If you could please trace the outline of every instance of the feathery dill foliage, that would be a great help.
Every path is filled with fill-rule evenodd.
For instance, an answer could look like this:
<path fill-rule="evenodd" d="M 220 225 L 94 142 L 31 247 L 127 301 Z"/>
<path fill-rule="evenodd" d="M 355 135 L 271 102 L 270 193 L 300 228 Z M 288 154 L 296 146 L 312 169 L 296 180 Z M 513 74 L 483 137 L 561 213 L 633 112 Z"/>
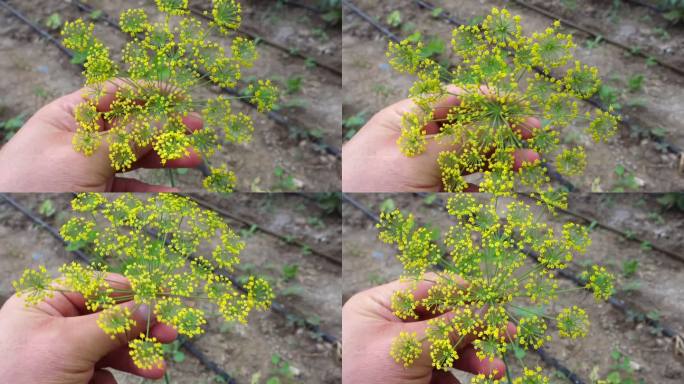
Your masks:
<path fill-rule="evenodd" d="M 614 292 L 614 277 L 602 267 L 594 266 L 582 275 L 587 284 L 583 288 L 561 289 L 556 279 L 556 273 L 568 267 L 575 257 L 584 253 L 591 242 L 588 227 L 566 222 L 559 231 L 536 218 L 530 206 L 519 200 L 490 195 L 480 196 L 459 192 L 449 197 L 446 208 L 455 223 L 444 232 L 442 244 L 432 230 L 418 224 L 412 214 L 406 215 L 398 210 L 381 214 L 379 238 L 384 242 L 395 245 L 399 252 L 397 257 L 403 266 L 402 280 L 412 283 L 407 289 L 394 292 L 390 303 L 396 317 L 405 320 L 419 319 L 417 307 L 437 315 L 452 312 L 450 317 L 438 316 L 430 320 L 424 334 L 402 333 L 395 338 L 389 354 L 399 363 L 409 367 L 423 352 L 422 345 L 428 345 L 433 367 L 446 370 L 459 359 L 458 349 L 463 346 L 464 335 L 475 335 L 473 345 L 480 360 L 501 358 L 515 347 L 525 350 L 536 350 L 552 340 L 551 327 L 555 327 L 561 338 L 575 338 L 587 336 L 590 320 L 584 310 L 576 306 L 561 309 L 554 315 L 551 310 L 561 294 L 578 289 L 592 291 L 597 301 L 608 299 Z M 503 382 L 493 376 L 476 376 L 470 383 L 549 383 L 540 368 L 528 369 L 521 360 L 524 370 L 520 377 Z M 425 297 L 416 298 L 414 294 L 417 284 L 422 281 L 432 282 Z M 526 263 L 526 250 L 538 254 L 539 264 Z M 507 330 L 508 321 L 517 324 L 517 333 L 511 336 Z M 426 278 L 425 273 L 436 272 L 436 277 Z"/>
<path fill-rule="evenodd" d="M 79 126 L 73 141 L 74 149 L 89 157 L 106 141 L 112 166 L 117 171 L 127 171 L 137 159 L 135 148 L 151 146 L 161 159 L 162 164 L 187 155 L 191 147 L 206 159 L 222 148 L 222 142 L 243 143 L 250 141 L 254 129 L 252 119 L 243 113 L 236 113 L 231 110 L 231 103 L 245 97 L 258 106 L 260 112 L 271 111 L 279 97 L 278 89 L 268 80 L 260 80 L 246 89 L 245 96 L 235 97 L 218 96 L 210 99 L 193 97 L 193 89 L 209 84 L 229 88 L 237 87 L 243 68 L 251 68 L 258 57 L 255 41 L 234 35 L 241 22 L 241 6 L 236 0 L 214 0 L 211 12 L 214 21 L 205 23 L 189 15 L 188 0 L 156 0 L 158 9 L 165 14 L 161 22 L 150 22 L 144 9 L 128 9 L 120 14 L 120 28 L 131 37 L 122 50 L 122 63 L 115 62 L 108 47 L 94 35 L 94 25 L 79 19 L 66 24 L 62 32 L 65 46 L 74 52 L 76 58 L 84 63 L 88 100 L 79 105 L 74 112 Z M 210 181 L 205 181 L 204 186 L 212 191 L 232 192 L 235 185 L 235 175 L 225 167 L 211 167 Z M 192 132 L 183 124 L 183 118 L 193 111 L 200 112 L 204 122 L 203 129 Z M 108 112 L 103 112 L 98 105 L 106 95 L 112 96 L 113 83 L 119 85 Z M 213 32 L 234 38 L 228 50 L 211 38 Z M 103 122 L 110 130 L 102 131 Z"/>
<path fill-rule="evenodd" d="M 390 43 L 387 54 L 394 69 L 419 77 L 408 93 L 418 106 L 417 111 L 405 114 L 398 144 L 405 156 L 417 156 L 425 151 L 427 141 L 426 124 L 435 120 L 441 128 L 435 137 L 442 142 L 456 144 L 460 150 L 442 152 L 438 160 L 445 190 L 452 193 L 464 190 L 468 186 L 461 174 L 483 172 L 484 181 L 480 187 L 482 192 L 512 191 L 516 180 L 537 192 L 552 192 L 553 188 L 543 189 L 548 182 L 547 170 L 540 161 L 525 164 L 517 173 L 512 170 L 513 151 L 518 148 L 531 148 L 554 164 L 562 175 L 577 175 L 582 173 L 586 163 L 583 145 L 560 151 L 559 140 L 562 129 L 572 124 L 583 125 L 594 141 L 608 140 L 616 131 L 619 118 L 611 111 L 596 110 L 583 115 L 579 113 L 577 100 L 590 98 L 598 89 L 601 83 L 597 69 L 573 60 L 574 43 L 571 35 L 560 32 L 558 21 L 541 33 L 536 32 L 529 36 L 523 35 L 519 16 L 511 16 L 507 10 L 494 8 L 481 24 L 476 26 L 460 26 L 453 31 L 452 51 L 461 60 L 448 70 L 422 53 L 423 45 L 406 40 L 399 43 Z M 436 119 L 433 110 L 435 102 L 455 92 L 456 87 L 461 104 L 448 109 L 445 118 Z M 541 122 L 541 128 L 532 130 L 533 138 L 524 140 L 520 131 L 528 117 L 537 117 Z M 552 74 L 553 69 L 564 72 L 560 74 Z"/>
<path fill-rule="evenodd" d="M 138 367 L 145 369 L 160 366 L 163 360 L 161 344 L 149 335 L 149 318 L 146 332 L 139 335 L 129 334 L 134 324 L 131 313 L 141 305 L 149 306 L 159 321 L 175 328 L 182 335 L 190 337 L 203 333 L 202 326 L 207 323 L 205 311 L 193 306 L 194 301 L 205 300 L 215 305 L 219 313 L 228 321 L 247 322 L 248 314 L 253 310 L 266 310 L 271 304 L 274 294 L 268 282 L 262 278 L 251 276 L 244 286 L 245 292 L 240 291 L 220 270 L 232 271 L 240 261 L 238 256 L 246 244 L 240 238 L 215 212 L 202 209 L 190 199 L 172 194 L 159 194 L 144 200 L 128 193 L 110 201 L 101 194 L 79 194 L 72 202 L 72 209 L 78 213 L 62 226 L 60 232 L 71 249 L 86 248 L 98 259 L 88 266 L 74 262 L 64 265 L 59 269 L 61 276 L 53 279 L 43 266 L 26 270 L 21 278 L 13 283 L 15 289 L 28 305 L 36 305 L 56 292 L 77 292 L 84 296 L 88 310 L 99 311 L 98 326 L 113 338 L 126 336 L 129 340 L 130 354 Z M 113 283 L 109 276 L 109 271 L 115 271 L 129 280 L 129 286 Z M 117 305 L 131 300 L 135 304 L 132 310 Z M 204 256 L 193 256 L 199 252 L 206 252 Z"/>

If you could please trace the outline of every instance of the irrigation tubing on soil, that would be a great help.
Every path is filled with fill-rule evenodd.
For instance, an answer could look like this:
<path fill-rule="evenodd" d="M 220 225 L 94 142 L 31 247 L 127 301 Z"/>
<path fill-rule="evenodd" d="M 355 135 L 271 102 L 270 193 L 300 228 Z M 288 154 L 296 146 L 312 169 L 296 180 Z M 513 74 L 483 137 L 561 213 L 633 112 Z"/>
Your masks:
<path fill-rule="evenodd" d="M 664 335 L 671 338 L 678 336 L 678 333 L 671 327 L 664 324 L 660 321 L 644 315 L 644 313 L 635 310 L 629 306 L 628 306 L 626 302 L 615 297 L 611 296 L 608 301 L 613 307 L 619 310 L 627 317 L 635 315 L 643 315 L 643 321 L 654 329 L 660 331 Z M 557 275 L 567 280 L 569 280 L 579 287 L 585 287 L 586 281 L 566 270 L 557 270 Z M 525 254 L 535 262 L 539 264 L 540 262 L 538 254 L 530 250 L 521 250 Z M 440 207 L 445 207 L 446 205 L 442 199 L 437 198 L 436 200 Z M 418 193 L 419 196 L 426 196 L 426 193 Z M 561 211 L 566 212 L 562 208 Z"/>
<path fill-rule="evenodd" d="M 211 360 L 202 352 L 189 340 L 182 336 L 178 338 L 184 349 L 186 349 L 204 365 L 216 374 L 223 378 L 228 384 L 237 384 L 235 380 L 224 370 L 219 367 L 216 363 Z M 26 217 L 45 230 L 53 237 L 64 245 L 68 245 L 56 229 L 26 208 L 19 203 L 7 194 L 0 193 L 0 197 L 10 204 L 15 209 L 21 213 Z M 83 261 L 89 263 L 90 259 L 86 254 L 79 250 L 69 251 Z"/>
<path fill-rule="evenodd" d="M 644 7 L 656 12 L 660 13 L 662 12 L 666 12 L 667 10 L 663 8 L 661 8 L 653 4 L 649 3 L 645 1 L 637 0 L 625 0 L 625 1 L 634 5 Z"/>
<path fill-rule="evenodd" d="M 288 235 L 284 235 L 265 227 L 261 226 L 256 223 L 232 213 L 209 202 L 195 196 L 187 196 L 198 204 L 215 212 L 225 217 L 239 222 L 248 227 L 256 227 L 258 231 L 259 231 L 276 238 L 281 241 L 287 244 L 302 247 L 309 249 L 311 253 L 324 259 L 329 262 L 338 266 L 342 266 L 342 262 L 340 259 L 330 255 Z"/>
<path fill-rule="evenodd" d="M 557 370 L 557 371 L 562 372 L 565 377 L 574 384 L 586 384 L 579 378 L 580 377 L 565 366 L 557 359 L 549 354 L 544 349 L 540 348 L 535 351 L 545 363 Z M 362 212 L 366 218 L 376 223 L 379 221 L 378 216 L 371 212 L 368 208 L 345 193 L 343 196 L 343 201 L 347 202 Z"/>
<path fill-rule="evenodd" d="M 393 41 L 398 42 L 400 41 L 399 37 L 390 31 L 385 27 L 374 19 L 364 12 L 349 0 L 342 0 L 343 5 L 347 7 L 374 27 L 380 31 Z"/>

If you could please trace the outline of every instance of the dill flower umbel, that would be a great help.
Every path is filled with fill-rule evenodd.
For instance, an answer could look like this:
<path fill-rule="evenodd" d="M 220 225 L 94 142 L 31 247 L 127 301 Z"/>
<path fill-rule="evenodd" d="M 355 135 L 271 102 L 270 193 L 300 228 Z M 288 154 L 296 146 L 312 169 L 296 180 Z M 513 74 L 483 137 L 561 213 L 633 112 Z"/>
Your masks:
<path fill-rule="evenodd" d="M 249 141 L 254 130 L 252 118 L 245 114 L 231 112 L 230 101 L 243 98 L 219 96 L 207 98 L 194 91 L 205 85 L 233 88 L 237 86 L 244 68 L 251 68 L 258 57 L 255 41 L 234 34 L 241 22 L 241 6 L 234 0 L 214 1 L 212 11 L 213 20 L 207 24 L 189 14 L 188 0 L 156 0 L 157 8 L 166 16 L 160 21 L 154 23 L 143 9 L 127 9 L 120 14 L 119 25 L 131 38 L 122 49 L 120 62 L 115 61 L 109 49 L 94 33 L 94 25 L 80 20 L 66 23 L 62 31 L 65 47 L 73 51 L 76 61 L 84 63 L 87 92 L 82 103 L 76 107 L 74 113 L 78 126 L 73 142 L 74 149 L 89 157 L 106 141 L 112 168 L 116 171 L 129 171 L 138 159 L 137 148 L 150 146 L 159 156 L 162 164 L 188 155 L 191 148 L 207 160 L 226 143 L 244 144 Z M 268 112 L 274 108 L 279 98 L 279 91 L 270 80 L 257 79 L 244 89 L 259 112 Z M 236 177 L 223 166 L 212 167 L 215 171 L 203 185 L 213 191 L 232 192 Z M 191 112 L 200 112 L 204 122 L 202 129 L 191 132 L 183 121 Z M 209 31 L 214 28 L 222 34 L 231 36 L 233 40 L 229 50 L 213 39 Z M 113 94 L 113 100 L 108 111 L 99 111 L 96 107 L 103 96 Z M 110 127 L 108 135 L 102 132 L 102 126 Z"/>
<path fill-rule="evenodd" d="M 104 333 L 113 338 L 129 334 L 136 324 L 131 315 L 141 305 L 148 306 L 160 322 L 173 327 L 182 335 L 190 337 L 202 334 L 208 319 L 204 310 L 194 307 L 196 300 L 206 300 L 215 305 L 226 320 L 237 320 L 246 323 L 250 312 L 267 310 L 275 296 L 270 284 L 264 278 L 249 276 L 244 286 L 237 286 L 222 274 L 226 269 L 231 270 L 240 262 L 239 255 L 246 245 L 239 237 L 215 212 L 203 209 L 188 198 L 170 194 L 160 194 L 147 198 L 127 194 L 111 199 L 102 194 L 83 193 L 72 199 L 72 208 L 76 214 L 63 225 L 60 232 L 71 249 L 85 249 L 100 261 L 85 265 L 74 262 L 62 266 L 59 270 L 62 275 L 56 278 L 51 277 L 44 266 L 27 270 L 13 285 L 19 296 L 23 297 L 27 305 L 35 305 L 59 291 L 73 291 L 83 295 L 87 310 L 99 312 L 97 323 Z M 161 344 L 149 335 L 149 323 L 146 332 L 128 343 L 135 366 L 144 369 L 161 366 L 163 361 Z M 109 274 L 109 261 L 128 282 L 113 284 Z M 208 248 L 212 258 L 206 258 L 195 254 Z M 134 303 L 130 308 L 119 304 L 130 301 Z"/>
<path fill-rule="evenodd" d="M 519 184 L 532 187 L 539 195 L 544 193 L 544 185 L 548 184 L 547 169 L 539 164 L 528 164 L 515 173 L 511 171 L 514 149 L 528 148 L 537 152 L 549 162 L 553 159 L 559 174 L 570 176 L 582 174 L 586 161 L 583 147 L 559 151 L 559 140 L 562 129 L 571 125 L 584 126 L 586 131 L 596 142 L 609 139 L 616 132 L 619 119 L 612 109 L 579 115 L 578 100 L 589 98 L 597 92 L 601 83 L 597 69 L 577 61 L 561 74 L 562 69 L 573 60 L 574 43 L 571 35 L 562 33 L 558 20 L 543 31 L 527 36 L 522 33 L 521 18 L 510 14 L 508 10 L 493 8 L 480 25 L 463 25 L 453 30 L 451 45 L 453 53 L 461 59 L 450 68 L 446 68 L 423 52 L 425 45 L 412 38 L 398 43 L 390 42 L 387 52 L 390 63 L 397 71 L 414 75 L 418 78 L 408 93 L 418 107 L 403 116 L 401 136 L 396 143 L 406 156 L 413 157 L 424 153 L 427 143 L 426 125 L 434 120 L 433 109 L 436 102 L 450 95 L 459 97 L 460 102 L 449 109 L 445 118 L 439 120 L 436 141 L 457 146 L 459 151 L 442 151 L 438 160 L 444 189 L 448 192 L 461 192 L 469 186 L 462 177 L 463 173 L 484 173 L 479 190 L 505 196 Z M 531 116 L 541 120 L 541 128 L 530 127 L 527 121 Z M 523 137 L 523 130 L 529 131 L 532 137 Z"/>
<path fill-rule="evenodd" d="M 588 228 L 568 222 L 558 231 L 548 224 L 535 218 L 531 206 L 507 193 L 478 195 L 461 193 L 451 195 L 446 203 L 446 210 L 453 222 L 450 227 L 440 231 L 422 226 L 413 215 L 396 210 L 381 213 L 377 226 L 380 240 L 397 247 L 397 258 L 403 266 L 402 280 L 409 283 L 407 287 L 394 292 L 390 300 L 391 308 L 398 321 L 412 321 L 420 319 L 416 309 L 431 313 L 434 317 L 427 321 L 424 336 L 403 332 L 396 336 L 389 351 L 397 363 L 409 367 L 424 350 L 428 350 L 434 369 L 445 370 L 454 365 L 460 357 L 458 351 L 465 346 L 464 335 L 474 336 L 471 343 L 479 360 L 503 359 L 509 350 L 537 350 L 553 340 L 552 331 L 558 329 L 558 336 L 574 338 L 588 336 L 589 320 L 584 310 L 576 306 L 555 312 L 553 304 L 565 290 L 560 290 L 556 272 L 566 269 L 575 257 L 585 252 L 590 243 Z M 585 274 L 586 290 L 593 291 L 597 299 L 605 299 L 612 294 L 612 277 L 604 267 L 594 266 Z M 539 368 L 531 369 L 524 367 L 522 375 L 504 382 L 525 384 L 530 383 L 549 383 Z M 498 383 L 497 375 L 489 376 L 479 375 L 470 383 Z M 426 293 L 414 294 L 419 282 L 430 282 Z M 554 196 L 558 204 L 565 204 L 566 195 Z M 516 323 L 516 334 L 509 334 L 509 323 Z M 536 263 L 528 263 L 528 253 L 536 255 Z M 439 233 L 445 234 L 440 245 Z M 435 274 L 426 277 L 428 270 Z"/>

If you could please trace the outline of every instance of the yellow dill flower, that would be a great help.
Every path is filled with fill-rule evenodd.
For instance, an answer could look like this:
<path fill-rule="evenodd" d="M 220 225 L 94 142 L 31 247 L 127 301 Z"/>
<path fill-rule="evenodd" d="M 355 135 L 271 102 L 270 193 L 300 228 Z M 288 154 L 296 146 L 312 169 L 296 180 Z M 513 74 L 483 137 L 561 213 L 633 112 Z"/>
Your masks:
<path fill-rule="evenodd" d="M 98 315 L 97 323 L 100 328 L 114 340 L 119 335 L 124 334 L 132 329 L 136 322 L 131 317 L 131 313 L 128 308 L 120 306 L 114 306 L 105 309 Z"/>
<path fill-rule="evenodd" d="M 517 378 L 513 380 L 513 384 L 549 384 L 549 379 L 543 375 L 542 376 L 542 371 L 541 367 L 537 367 L 533 370 L 526 367 L 523 367 L 523 376 Z"/>
<path fill-rule="evenodd" d="M 146 30 L 149 25 L 147 15 L 144 9 L 129 9 L 122 12 L 120 16 L 119 25 L 122 31 L 131 35 L 132 36 L 141 33 Z"/>
<path fill-rule="evenodd" d="M 452 345 L 450 340 L 448 339 L 440 339 L 433 342 L 430 346 L 430 354 L 432 361 L 432 366 L 439 370 L 447 371 L 459 357 L 457 352 Z"/>
<path fill-rule="evenodd" d="M 519 182 L 543 197 L 544 203 L 555 204 L 557 195 L 548 189 L 550 181 L 547 168 L 539 161 L 523 165 L 518 172 L 511 172 L 514 150 L 523 148 L 537 151 L 542 158 L 555 159 L 555 166 L 563 174 L 580 175 L 587 161 L 582 147 L 557 153 L 563 127 L 578 123 L 578 99 L 586 99 L 596 92 L 600 84 L 598 70 L 573 59 L 574 44 L 571 35 L 562 33 L 558 21 L 543 31 L 523 36 L 521 18 L 504 9 L 493 8 L 479 26 L 460 26 L 452 31 L 451 49 L 461 60 L 449 70 L 423 55 L 423 44 L 414 37 L 398 43 L 390 42 L 387 51 L 390 63 L 397 71 L 413 74 L 417 77 L 408 94 L 418 107 L 404 115 L 401 134 L 396 144 L 403 154 L 410 157 L 423 153 L 426 147 L 425 126 L 431 122 L 438 123 L 439 131 L 434 135 L 440 142 L 460 149 L 441 152 L 438 158 L 444 192 L 462 192 L 469 186 L 462 175 L 470 173 L 482 173 L 481 191 L 503 196 L 511 196 Z M 619 117 L 611 110 L 587 115 L 588 133 L 596 140 L 605 140 L 614 134 Z M 459 102 L 438 122 L 431 116 L 422 117 L 425 111 L 431 111 L 449 86 L 459 87 Z M 527 127 L 531 134 L 524 137 L 519 127 L 531 116 L 542 117 L 540 128 Z M 564 67 L 572 60 L 574 66 Z"/>
<path fill-rule="evenodd" d="M 607 300 L 615 293 L 614 283 L 615 277 L 608 272 L 605 267 L 601 267 L 594 265 L 589 273 L 585 271 L 581 277 L 587 281 L 586 288 L 592 290 L 597 301 Z"/>
<path fill-rule="evenodd" d="M 402 116 L 402 128 L 401 135 L 397 141 L 400 149 L 406 156 L 411 157 L 415 156 L 424 152 L 427 142 L 425 137 L 426 133 L 424 119 L 417 114 L 409 113 Z"/>
<path fill-rule="evenodd" d="M 401 363 L 406 367 L 410 366 L 420 355 L 422 352 L 422 347 L 416 333 L 400 332 L 399 336 L 394 339 L 391 346 L 390 353 L 397 363 Z"/>
<path fill-rule="evenodd" d="M 540 348 L 544 343 L 551 340 L 551 335 L 546 335 L 547 325 L 543 318 L 536 316 L 529 316 L 521 318 L 518 324 L 516 338 L 521 345 L 528 348 L 536 350 Z"/>
<path fill-rule="evenodd" d="M 241 6 L 236 0 L 214 0 L 213 3 L 212 14 L 216 25 L 219 26 L 222 31 L 226 33 L 238 29 L 242 21 L 241 14 Z"/>
<path fill-rule="evenodd" d="M 190 144 L 190 138 L 183 132 L 173 131 L 166 131 L 158 136 L 153 144 L 153 148 L 159 155 L 162 165 L 166 164 L 167 160 L 176 160 L 189 155 L 188 148 Z"/>
<path fill-rule="evenodd" d="M 405 290 L 403 291 L 396 291 L 392 294 L 391 299 L 391 307 L 393 311 L 394 315 L 401 319 L 405 320 L 410 318 L 414 319 L 418 319 L 418 315 L 415 311 L 417 306 L 413 293 L 409 290 Z"/>
<path fill-rule="evenodd" d="M 125 171 L 131 168 L 133 164 L 137 159 L 134 153 L 132 147 L 127 143 L 115 142 L 110 144 L 110 150 L 109 157 L 112 163 L 112 166 L 115 171 Z"/>
<path fill-rule="evenodd" d="M 229 171 L 225 164 L 218 168 L 213 167 L 209 169 L 212 173 L 203 180 L 203 184 L 204 188 L 211 192 L 228 193 L 233 192 L 237 180 L 233 171 Z"/>
<path fill-rule="evenodd" d="M 51 287 L 52 279 L 46 270 L 45 266 L 41 265 L 36 269 L 27 269 L 18 280 L 12 282 L 12 285 L 18 296 L 22 297 L 25 301 L 27 306 L 31 305 L 35 305 L 47 298 L 53 297 L 54 293 Z"/>
<path fill-rule="evenodd" d="M 115 171 L 127 171 L 138 159 L 132 147 L 145 147 L 151 145 L 163 163 L 187 155 L 191 146 L 203 157 L 211 156 L 224 145 L 219 138 L 219 132 L 225 133 L 225 142 L 248 143 L 254 129 L 251 118 L 242 113 L 232 114 L 229 108 L 216 108 L 210 116 L 204 116 L 204 128 L 190 132 L 181 121 L 198 107 L 211 109 L 213 101 L 204 99 L 195 100 L 193 91 L 207 79 L 223 88 L 237 87 L 243 68 L 251 68 L 259 57 L 255 42 L 245 37 L 234 37 L 228 55 L 225 48 L 217 41 L 212 41 L 209 29 L 216 27 L 224 33 L 231 33 L 240 26 L 242 6 L 235 0 L 218 0 L 213 2 L 212 11 L 213 20 L 207 23 L 190 16 L 187 0 L 155 0 L 158 9 L 167 14 L 161 21 L 151 22 L 144 9 L 127 9 L 122 12 L 119 19 L 120 29 L 132 37 L 121 50 L 121 69 L 103 42 L 93 35 L 94 25 L 80 20 L 66 23 L 62 33 L 65 46 L 74 52 L 75 61 L 83 63 L 88 100 L 76 108 L 74 113 L 79 126 L 72 140 L 74 149 L 87 156 L 93 155 L 100 147 L 103 137 L 108 137 L 110 163 Z M 279 89 L 269 80 L 258 80 L 246 90 L 260 112 L 267 112 L 275 107 L 279 97 Z M 98 112 L 95 106 L 111 87 L 105 86 L 115 79 L 118 86 L 108 112 Z M 231 192 L 234 174 L 225 172 L 225 177 L 214 176 L 210 181 L 222 179 L 222 191 Z M 101 132 L 100 126 L 112 127 L 105 133 Z M 220 102 L 220 107 L 229 107 L 229 103 Z M 118 79 L 124 73 L 127 79 Z"/>
<path fill-rule="evenodd" d="M 173 323 L 179 334 L 191 337 L 196 336 L 204 332 L 201 327 L 206 323 L 205 315 L 203 311 L 199 309 L 186 307 L 179 310 L 175 317 L 173 319 Z"/>
<path fill-rule="evenodd" d="M 272 110 L 278 101 L 279 97 L 278 89 L 274 86 L 270 80 L 258 80 L 257 85 L 250 84 L 248 88 L 248 92 L 253 95 L 251 101 L 257 105 L 259 112 L 266 112 Z"/>
<path fill-rule="evenodd" d="M 162 344 L 158 342 L 156 338 L 152 337 L 148 337 L 141 333 L 139 338 L 134 339 L 129 343 L 130 355 L 136 366 L 142 369 L 163 368 L 163 351 Z"/>
<path fill-rule="evenodd" d="M 557 315 L 557 325 L 560 337 L 569 338 L 585 337 L 587 335 L 589 328 L 589 320 L 588 316 L 584 310 L 576 306 L 564 309 Z"/>

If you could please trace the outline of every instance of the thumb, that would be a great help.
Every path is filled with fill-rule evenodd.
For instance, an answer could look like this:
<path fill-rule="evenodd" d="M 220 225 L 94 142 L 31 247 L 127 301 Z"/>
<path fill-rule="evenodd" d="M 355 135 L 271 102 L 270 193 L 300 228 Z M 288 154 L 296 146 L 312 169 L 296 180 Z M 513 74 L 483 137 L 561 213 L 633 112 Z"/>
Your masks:
<path fill-rule="evenodd" d="M 95 363 L 110 353 L 117 349 L 127 345 L 129 341 L 138 337 L 142 333 L 146 333 L 148 320 L 150 330 L 156 322 L 156 319 L 148 305 L 140 305 L 132 301 L 130 301 L 119 305 L 119 307 L 128 308 L 131 313 L 131 318 L 134 324 L 129 331 L 124 334 L 120 334 L 113 338 L 108 334 L 99 326 L 97 321 L 101 312 L 94 313 L 82 316 L 65 318 L 64 326 L 62 331 L 65 344 L 77 346 L 79 353 L 83 357 Z"/>

